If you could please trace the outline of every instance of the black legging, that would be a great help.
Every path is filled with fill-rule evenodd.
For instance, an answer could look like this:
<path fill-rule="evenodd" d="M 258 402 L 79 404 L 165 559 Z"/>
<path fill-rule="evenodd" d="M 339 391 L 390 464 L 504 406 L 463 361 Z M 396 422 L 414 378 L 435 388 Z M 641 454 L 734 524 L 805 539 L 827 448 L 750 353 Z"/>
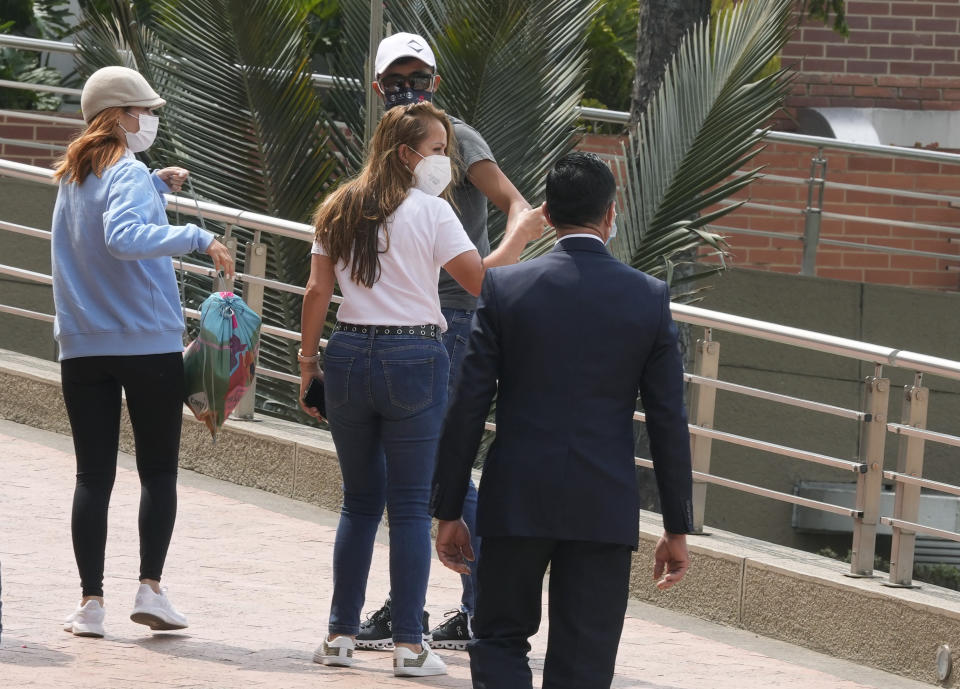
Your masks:
<path fill-rule="evenodd" d="M 121 407 L 121 388 L 125 391 L 135 442 L 137 467 L 141 484 L 141 497 L 139 513 L 140 554 L 140 578 L 160 580 L 175 521 L 177 504 L 176 483 L 183 403 L 185 392 L 182 354 L 177 352 L 142 356 L 104 356 L 72 358 L 61 361 L 62 388 L 72 430 L 77 462 L 76 484 L 72 514 L 72 538 L 84 596 L 102 596 L 108 508 L 116 473 Z"/>

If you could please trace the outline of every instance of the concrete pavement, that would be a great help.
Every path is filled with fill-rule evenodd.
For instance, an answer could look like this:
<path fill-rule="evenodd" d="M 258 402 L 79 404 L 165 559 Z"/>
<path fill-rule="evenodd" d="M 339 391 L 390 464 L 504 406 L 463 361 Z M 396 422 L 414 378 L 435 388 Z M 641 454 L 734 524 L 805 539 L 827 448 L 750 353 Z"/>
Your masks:
<path fill-rule="evenodd" d="M 191 627 L 182 633 L 153 634 L 128 619 L 137 583 L 136 514 L 140 493 L 132 458 L 122 455 L 111 507 L 105 583 L 107 618 L 105 640 L 82 639 L 61 631 L 60 623 L 80 598 L 70 539 L 69 515 L 74 469 L 70 438 L 0 420 L 0 558 L 3 580 L 3 635 L 0 650 L 0 688 L 259 687 L 283 689 L 305 687 L 408 687 L 412 684 L 462 688 L 470 687 L 466 653 L 439 651 L 451 670 L 448 676 L 410 680 L 393 678 L 390 653 L 358 652 L 359 663 L 350 669 L 326 668 L 311 662 L 312 651 L 325 632 L 331 585 L 330 561 L 337 515 L 304 503 L 181 471 L 180 510 L 163 582 L 176 606 L 189 617 Z M 619 653 L 615 687 L 645 689 L 745 689 L 757 687 L 791 689 L 904 689 L 930 686 L 751 634 L 633 602 L 629 609 Z M 427 601 L 433 624 L 459 601 L 459 578 L 435 562 Z M 388 593 L 386 535 L 377 546 L 368 591 L 368 610 L 376 609 Z M 534 674 L 542 667 L 547 625 L 532 641 Z"/>

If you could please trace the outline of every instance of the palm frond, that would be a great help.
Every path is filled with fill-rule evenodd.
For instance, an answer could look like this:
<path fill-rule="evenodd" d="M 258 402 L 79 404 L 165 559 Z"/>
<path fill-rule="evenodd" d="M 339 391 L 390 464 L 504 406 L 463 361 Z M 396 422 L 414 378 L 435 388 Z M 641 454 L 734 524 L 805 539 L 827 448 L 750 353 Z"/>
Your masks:
<path fill-rule="evenodd" d="M 789 75 L 783 71 L 757 79 L 763 68 L 778 54 L 790 36 L 793 0 L 747 0 L 717 15 L 713 32 L 708 22 L 700 23 L 688 33 L 668 66 L 661 86 L 631 132 L 624 154 L 629 163 L 619 224 L 622 229 L 613 243 L 614 253 L 628 264 L 655 275 L 670 277 L 671 261 L 677 254 L 707 245 L 722 255 L 723 238 L 707 230 L 710 223 L 737 208 L 735 204 L 702 214 L 750 184 L 761 171 L 757 168 L 730 180 L 730 174 L 748 164 L 761 149 L 762 133 L 758 133 L 782 104 L 789 88 Z"/>

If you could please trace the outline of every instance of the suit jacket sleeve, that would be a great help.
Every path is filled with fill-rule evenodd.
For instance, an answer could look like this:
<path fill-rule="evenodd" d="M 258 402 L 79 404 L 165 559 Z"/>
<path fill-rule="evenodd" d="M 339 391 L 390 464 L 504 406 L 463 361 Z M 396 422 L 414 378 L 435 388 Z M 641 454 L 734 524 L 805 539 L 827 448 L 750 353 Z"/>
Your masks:
<path fill-rule="evenodd" d="M 652 350 L 641 375 L 640 394 L 646 416 L 646 424 L 661 504 L 664 529 L 671 533 L 689 533 L 693 530 L 691 460 L 688 424 L 683 399 L 683 370 L 676 327 L 671 317 L 668 288 L 664 287 L 660 327 Z"/>
<path fill-rule="evenodd" d="M 484 280 L 458 382 L 447 412 L 438 448 L 431 503 L 432 514 L 440 520 L 454 520 L 460 518 L 473 464 L 482 438 L 485 422 L 496 391 L 500 351 L 494 282 L 495 271 L 488 271 Z"/>

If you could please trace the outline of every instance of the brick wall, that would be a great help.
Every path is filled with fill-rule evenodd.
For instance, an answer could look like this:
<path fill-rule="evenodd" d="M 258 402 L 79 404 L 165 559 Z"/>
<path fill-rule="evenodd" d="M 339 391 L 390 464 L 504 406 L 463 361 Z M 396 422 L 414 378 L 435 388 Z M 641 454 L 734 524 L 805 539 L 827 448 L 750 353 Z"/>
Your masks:
<path fill-rule="evenodd" d="M 789 107 L 874 107 L 934 110 L 960 110 L 960 0 L 848 0 L 846 5 L 850 35 L 846 39 L 818 22 L 804 22 L 783 52 L 783 65 L 796 67 L 798 73 L 793 92 L 787 103 Z"/>
<path fill-rule="evenodd" d="M 960 228 L 960 208 L 944 202 L 833 188 L 828 182 L 960 196 L 960 166 L 891 159 L 826 150 L 828 184 L 824 199 L 824 211 L 873 219 L 866 222 L 823 217 L 820 238 L 889 246 L 956 256 L 956 261 L 882 253 L 821 245 L 817 254 L 817 276 L 870 283 L 955 291 L 960 289 L 960 271 L 947 269 L 949 265 L 960 269 L 960 235 L 890 226 L 882 220 L 905 221 Z M 798 274 L 802 264 L 802 242 L 805 218 L 801 212 L 807 202 L 807 186 L 760 179 L 737 197 L 751 202 L 791 209 L 792 213 L 778 213 L 756 208 L 741 208 L 718 221 L 718 226 L 782 233 L 784 238 L 759 237 L 722 230 L 729 243 L 729 264 L 735 267 Z M 751 166 L 765 166 L 765 174 L 807 179 L 814 150 L 809 147 L 770 143 Z M 578 148 L 609 156 L 621 154 L 618 138 L 592 135 L 584 138 Z"/>
<path fill-rule="evenodd" d="M 72 139 L 83 125 L 82 120 L 77 116 L 77 127 L 63 124 L 53 124 L 10 116 L 0 115 L 0 139 L 34 142 L 64 145 Z M 0 143 L 0 158 L 42 167 L 50 167 L 62 152 L 7 143 Z M 71 117 L 65 113 L 54 113 L 59 117 Z"/>

